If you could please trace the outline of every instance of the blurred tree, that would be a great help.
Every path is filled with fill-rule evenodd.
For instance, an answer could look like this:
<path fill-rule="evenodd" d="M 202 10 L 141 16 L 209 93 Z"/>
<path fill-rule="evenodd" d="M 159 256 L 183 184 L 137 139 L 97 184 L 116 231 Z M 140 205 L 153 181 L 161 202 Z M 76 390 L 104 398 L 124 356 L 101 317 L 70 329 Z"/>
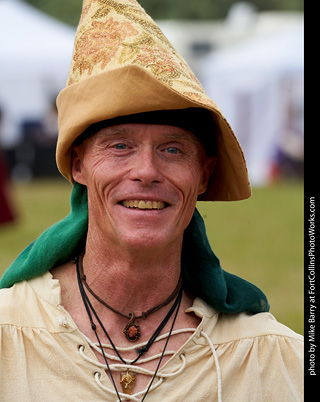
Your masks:
<path fill-rule="evenodd" d="M 177 0 L 137 0 L 154 19 L 221 19 L 225 17 L 231 5 L 240 1 L 238 0 L 197 0 L 193 1 Z M 82 4 L 82 0 L 24 0 L 27 2 L 55 17 L 74 26 L 78 23 L 81 12 Z M 304 0 L 250 0 L 249 3 L 253 4 L 259 11 L 270 10 L 278 10 L 303 11 L 304 5 Z"/>
<path fill-rule="evenodd" d="M 80 18 L 82 7 L 82 0 L 23 0 L 27 3 L 34 6 L 40 10 L 45 12 L 50 15 L 70 25 L 77 26 Z"/>

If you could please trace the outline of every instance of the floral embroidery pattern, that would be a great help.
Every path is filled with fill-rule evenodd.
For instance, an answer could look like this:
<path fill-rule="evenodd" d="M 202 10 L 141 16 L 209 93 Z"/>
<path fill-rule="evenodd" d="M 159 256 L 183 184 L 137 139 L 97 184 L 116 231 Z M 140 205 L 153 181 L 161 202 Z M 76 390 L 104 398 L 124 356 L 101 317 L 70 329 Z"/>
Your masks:
<path fill-rule="evenodd" d="M 170 51 L 165 47 L 159 46 L 149 35 L 142 35 L 135 41 L 131 43 L 123 43 L 123 49 L 119 57 L 119 63 L 122 64 L 128 63 L 137 64 L 149 70 L 154 75 L 163 81 L 172 86 L 172 80 L 177 78 L 185 74 L 186 66 L 182 59 L 181 59 L 174 53 Z"/>
<path fill-rule="evenodd" d="M 124 4 L 119 1 L 109 0 L 98 0 L 100 7 L 97 11 L 93 16 L 93 18 L 104 18 L 113 10 L 127 19 L 140 25 L 141 29 L 146 31 L 151 35 L 155 36 L 165 45 L 174 50 L 171 44 L 162 32 L 161 30 L 155 23 L 150 16 L 148 16 L 143 8 L 134 0 L 127 0 Z M 128 4 L 129 2 L 132 6 Z"/>
<path fill-rule="evenodd" d="M 144 68 L 156 78 L 170 86 L 186 96 L 199 102 L 208 104 L 208 99 L 201 85 L 196 78 L 185 61 L 180 57 L 154 21 L 147 15 L 142 7 L 134 0 L 85 0 L 76 38 L 73 57 L 72 72 L 69 77 L 68 85 L 78 81 L 83 77 L 89 76 L 94 72 L 101 72 L 107 68 L 112 69 L 134 64 Z"/>
<path fill-rule="evenodd" d="M 138 33 L 129 22 L 121 23 L 114 21 L 112 17 L 105 22 L 93 21 L 90 28 L 84 31 L 75 45 L 73 72 L 78 68 L 81 76 L 86 70 L 90 76 L 94 66 L 99 63 L 101 63 L 101 68 L 104 69 L 116 54 L 125 38 Z"/>

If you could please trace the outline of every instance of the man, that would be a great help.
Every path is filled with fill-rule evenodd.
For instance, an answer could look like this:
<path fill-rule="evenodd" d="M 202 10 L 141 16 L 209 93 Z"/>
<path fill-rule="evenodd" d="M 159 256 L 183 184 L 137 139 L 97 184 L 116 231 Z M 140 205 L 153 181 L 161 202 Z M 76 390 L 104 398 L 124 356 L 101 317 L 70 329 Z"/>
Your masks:
<path fill-rule="evenodd" d="M 105 401 L 252 401 L 302 401 L 302 337 L 276 322 L 268 312 L 267 298 L 255 286 L 223 271 L 207 240 L 203 221 L 195 208 L 197 200 L 234 200 L 247 198 L 250 194 L 245 164 L 241 149 L 231 129 L 217 107 L 207 96 L 186 64 L 177 54 L 151 19 L 134 0 L 85 0 L 77 34 L 68 84 L 58 97 L 59 131 L 57 159 L 59 169 L 73 184 L 70 215 L 46 231 L 19 256 L 2 278 L 0 295 L 1 351 L 0 376 L 1 393 L 5 401 L 56 401 L 76 400 Z"/>

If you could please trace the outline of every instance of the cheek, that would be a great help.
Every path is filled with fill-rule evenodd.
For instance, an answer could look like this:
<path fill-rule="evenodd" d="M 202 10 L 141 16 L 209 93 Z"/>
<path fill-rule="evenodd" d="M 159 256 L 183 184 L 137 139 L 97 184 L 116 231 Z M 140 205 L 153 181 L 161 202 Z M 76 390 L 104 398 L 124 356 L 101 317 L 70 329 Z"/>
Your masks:
<path fill-rule="evenodd" d="M 88 182 L 88 196 L 91 195 L 93 207 L 98 206 L 105 212 L 109 209 L 108 208 L 118 202 L 117 194 L 127 181 L 126 177 L 127 171 L 125 164 L 111 164 L 109 158 L 102 158 L 93 162 L 90 168 Z"/>
<path fill-rule="evenodd" d="M 199 164 L 197 163 L 191 163 L 193 164 L 189 164 L 189 166 L 184 168 L 181 173 L 181 181 L 186 192 L 190 194 L 190 196 L 197 196 L 202 183 L 203 173 L 201 168 Z"/>
<path fill-rule="evenodd" d="M 107 169 L 104 169 L 103 159 L 99 158 L 93 158 L 89 157 L 84 160 L 83 169 L 83 173 L 85 178 L 88 194 L 88 199 L 89 207 L 97 207 L 103 203 L 105 188 L 110 181 L 107 174 Z"/>
<path fill-rule="evenodd" d="M 109 161 L 105 156 L 98 153 L 91 153 L 85 157 L 83 161 L 83 164 L 86 177 L 86 180 L 91 184 L 95 183 L 97 185 L 107 180 L 110 172 L 114 171 L 110 165 Z"/>
<path fill-rule="evenodd" d="M 195 208 L 199 193 L 200 186 L 202 179 L 201 169 L 193 165 L 186 167 L 186 166 L 182 169 L 176 169 L 172 175 L 171 182 L 174 186 L 179 195 L 180 199 L 180 205 L 181 213 L 187 220 L 192 217 L 193 212 Z"/>

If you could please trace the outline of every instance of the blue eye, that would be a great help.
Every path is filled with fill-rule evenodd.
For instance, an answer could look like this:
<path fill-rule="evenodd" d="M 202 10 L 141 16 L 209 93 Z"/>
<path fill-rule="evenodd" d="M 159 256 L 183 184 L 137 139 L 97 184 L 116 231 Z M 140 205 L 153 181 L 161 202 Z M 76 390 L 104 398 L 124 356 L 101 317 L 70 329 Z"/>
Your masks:
<path fill-rule="evenodd" d="M 123 150 L 127 148 L 127 146 L 125 144 L 121 143 L 118 144 L 117 145 L 116 143 L 115 148 L 119 150 Z"/>
<path fill-rule="evenodd" d="M 171 154 L 177 154 L 179 152 L 178 148 L 174 147 L 169 147 L 168 149 L 167 147 L 167 152 Z"/>

